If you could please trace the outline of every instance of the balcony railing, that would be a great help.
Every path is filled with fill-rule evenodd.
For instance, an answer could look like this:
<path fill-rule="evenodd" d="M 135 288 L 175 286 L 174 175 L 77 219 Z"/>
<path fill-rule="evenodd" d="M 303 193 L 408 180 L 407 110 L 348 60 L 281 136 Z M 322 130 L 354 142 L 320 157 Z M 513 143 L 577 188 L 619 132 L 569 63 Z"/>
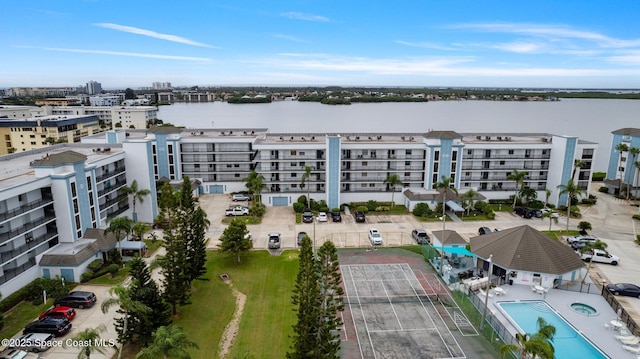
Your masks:
<path fill-rule="evenodd" d="M 24 213 L 28 211 L 48 204 L 53 202 L 53 198 L 42 198 L 42 199 L 31 202 L 14 209 L 6 212 L 0 213 L 0 221 L 3 221 L 9 218 L 13 218 L 17 215 Z"/>
<path fill-rule="evenodd" d="M 106 194 L 107 193 L 113 192 L 126 185 L 126 180 L 119 180 L 115 182 L 115 184 L 103 189 L 98 192 L 98 196 L 100 197 Z"/>
<path fill-rule="evenodd" d="M 45 223 L 55 220 L 55 215 L 49 214 L 34 220 L 33 220 L 26 224 L 20 227 L 9 232 L 4 233 L 0 234 L 0 243 L 24 233 Z"/>
<path fill-rule="evenodd" d="M 482 159 L 491 160 L 496 159 L 515 160 L 519 160 L 542 159 L 549 159 L 551 154 L 543 155 L 526 155 L 522 154 L 514 155 L 516 154 L 507 155 L 494 155 L 486 156 L 483 154 L 481 155 L 464 155 L 462 160 L 475 159 Z"/>
<path fill-rule="evenodd" d="M 58 235 L 57 231 L 51 231 L 35 238 L 27 243 L 16 248 L 8 251 L 0 252 L 0 263 L 7 262 L 23 253 L 24 253 L 31 249 L 36 247 L 41 244 L 50 240 L 57 237 Z"/>
<path fill-rule="evenodd" d="M 4 275 L 0 277 L 0 284 L 3 284 L 8 281 L 16 277 L 30 268 L 36 265 L 36 261 L 35 258 L 29 258 L 28 262 L 25 263 L 17 267 L 9 269 L 4 269 Z"/>
<path fill-rule="evenodd" d="M 125 167 L 123 165 L 112 170 L 103 172 L 101 175 L 96 177 L 96 182 L 100 182 L 107 178 L 113 177 L 125 171 Z"/>

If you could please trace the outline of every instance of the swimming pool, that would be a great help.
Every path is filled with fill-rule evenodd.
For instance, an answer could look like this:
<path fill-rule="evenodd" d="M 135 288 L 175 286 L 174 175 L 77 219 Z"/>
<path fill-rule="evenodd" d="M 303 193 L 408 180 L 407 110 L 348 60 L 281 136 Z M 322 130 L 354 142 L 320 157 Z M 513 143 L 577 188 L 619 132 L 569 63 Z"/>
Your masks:
<path fill-rule="evenodd" d="M 544 301 L 524 301 L 522 302 L 501 302 L 497 304 L 512 322 L 524 332 L 530 334 L 538 332 L 537 321 L 538 317 L 542 317 L 548 324 L 553 325 L 556 329 L 556 334 L 553 339 L 553 345 L 555 349 L 555 359 L 569 359 L 573 358 L 590 359 L 606 359 L 608 357 L 581 335 L 567 322 L 558 314 Z"/>

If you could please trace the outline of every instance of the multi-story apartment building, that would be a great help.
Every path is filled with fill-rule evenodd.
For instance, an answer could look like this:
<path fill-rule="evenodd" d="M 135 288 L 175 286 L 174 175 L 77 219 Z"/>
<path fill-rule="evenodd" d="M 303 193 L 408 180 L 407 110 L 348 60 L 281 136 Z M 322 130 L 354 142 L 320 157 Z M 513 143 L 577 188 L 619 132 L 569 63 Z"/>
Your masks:
<path fill-rule="evenodd" d="M 91 106 L 118 106 L 124 100 L 123 96 L 115 95 L 102 95 L 100 96 L 93 96 L 89 97 L 89 101 Z"/>
<path fill-rule="evenodd" d="M 610 188 L 612 193 L 619 193 L 629 187 L 631 194 L 635 195 L 635 188 L 640 185 L 640 154 L 637 152 L 640 147 L 640 128 L 622 128 L 612 132 L 613 136 L 605 182 L 606 186 Z"/>
<path fill-rule="evenodd" d="M 0 152 L 0 154 L 5 154 L 11 152 L 22 152 L 44 147 L 51 145 L 51 141 L 55 143 L 65 141 L 69 143 L 80 142 L 81 137 L 95 134 L 102 131 L 99 125 L 97 117 L 92 115 L 87 115 L 83 116 L 47 116 L 22 119 L 4 119 L 0 118 L 0 135 L 2 135 L 4 141 L 0 147 L 0 151 L 6 148 L 6 152 Z"/>
<path fill-rule="evenodd" d="M 115 240 L 105 241 L 100 232 L 93 229 L 106 228 L 106 219 L 122 214 L 130 214 L 129 199 L 122 187 L 131 182 L 131 175 L 136 175 L 141 188 L 152 189 L 149 201 L 137 204 L 138 219 L 151 223 L 157 214 L 155 194 L 155 181 L 149 181 L 149 176 L 141 176 L 140 164 L 131 163 L 122 144 L 105 147 L 89 144 L 61 144 L 42 149 L 13 154 L 0 157 L 3 169 L 0 175 L 0 292 L 5 297 L 37 277 L 53 277 L 59 274 L 69 280 L 78 281 L 80 275 L 91 261 L 102 256 L 115 246 Z M 139 168 L 127 171 L 128 166 Z"/>
<path fill-rule="evenodd" d="M 20 97 L 33 96 L 63 96 L 70 95 L 77 92 L 77 88 L 69 87 L 13 87 L 9 88 L 7 92 L 8 96 L 16 96 Z"/>
<path fill-rule="evenodd" d="M 56 106 L 70 106 L 82 104 L 78 98 L 65 97 L 67 98 L 49 98 L 37 100 L 36 103 L 37 106 L 49 105 Z"/>
<path fill-rule="evenodd" d="M 178 179 L 185 175 L 202 182 L 201 193 L 226 193 L 246 189 L 242 180 L 253 170 L 264 176 L 266 187 L 262 197 L 266 205 L 289 205 L 308 190 L 301 181 L 307 167 L 311 168 L 310 189 L 312 199 L 325 199 L 331 208 L 350 201 L 389 200 L 390 186 L 383 182 L 391 175 L 397 175 L 409 194 L 429 192 L 442 177 L 451 177 L 455 186 L 462 191 L 466 188 L 474 188 L 486 198 L 508 198 L 515 190 L 515 183 L 506 178 L 514 170 L 528 172 L 523 185 L 537 190 L 539 198 L 545 198 L 545 190 L 549 189 L 554 193 L 550 199 L 553 204 L 566 204 L 566 196 L 558 195 L 557 186 L 565 183 L 573 177 L 580 187 L 587 189 L 591 179 L 591 161 L 598 144 L 573 137 L 548 134 L 488 134 L 459 134 L 453 131 L 431 131 L 427 133 L 270 133 L 265 129 L 209 129 L 185 130 L 169 127 L 152 128 L 144 135 L 131 133 L 130 141 L 151 141 L 151 154 L 136 153 L 143 161 L 147 156 L 153 160 L 155 178 Z M 395 200 L 412 208 L 414 196 L 395 196 Z M 576 160 L 582 161 L 582 167 L 574 174 Z"/>
<path fill-rule="evenodd" d="M 104 123 L 106 128 L 111 129 L 115 128 L 132 129 L 145 129 L 148 122 L 155 122 L 157 119 L 157 107 L 153 106 L 59 106 L 55 107 L 47 106 L 42 107 L 44 113 L 50 115 L 95 115 Z"/>
<path fill-rule="evenodd" d="M 96 94 L 100 94 L 102 91 L 102 87 L 101 83 L 94 81 L 90 81 L 85 85 L 86 93 L 92 95 Z"/>

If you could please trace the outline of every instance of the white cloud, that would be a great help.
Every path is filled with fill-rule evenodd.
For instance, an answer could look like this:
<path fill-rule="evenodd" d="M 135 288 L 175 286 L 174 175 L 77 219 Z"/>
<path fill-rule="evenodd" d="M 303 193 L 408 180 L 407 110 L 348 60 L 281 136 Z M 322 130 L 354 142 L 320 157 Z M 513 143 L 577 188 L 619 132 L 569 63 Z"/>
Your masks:
<path fill-rule="evenodd" d="M 213 48 L 218 48 L 213 46 L 201 43 L 182 37 L 174 35 L 158 33 L 154 31 L 139 28 L 128 26 L 109 23 L 98 23 L 93 25 L 100 27 L 114 30 L 129 33 L 150 37 L 168 41 L 180 43 L 195 46 Z"/>
<path fill-rule="evenodd" d="M 640 50 L 638 51 L 631 51 L 624 54 L 612 56 L 607 57 L 606 60 L 612 62 L 624 65 L 640 66 Z"/>
<path fill-rule="evenodd" d="M 497 44 L 491 46 L 491 47 L 504 51 L 518 53 L 538 53 L 543 51 L 547 47 L 542 44 L 538 43 L 517 41 L 516 42 Z"/>
<path fill-rule="evenodd" d="M 453 51 L 457 51 L 462 50 L 462 49 L 458 47 L 446 46 L 428 42 L 415 42 L 400 40 L 396 40 L 395 43 L 411 47 L 425 48 L 439 50 Z"/>
<path fill-rule="evenodd" d="M 82 53 L 95 54 L 119 56 L 133 57 L 148 58 L 160 59 L 177 60 L 197 62 L 211 62 L 211 59 L 207 58 L 169 55 L 155 54 L 144 53 L 122 52 L 103 50 L 93 50 L 79 49 L 59 48 L 39 47 L 29 46 L 15 46 L 21 48 L 31 48 L 44 50 L 49 51 L 65 52 L 76 53 Z"/>
<path fill-rule="evenodd" d="M 296 36 L 283 34 L 276 33 L 271 35 L 272 37 L 286 40 L 294 42 L 309 42 Z"/>
<path fill-rule="evenodd" d="M 330 20 L 326 17 L 318 15 L 309 14 L 297 12 L 286 12 L 281 14 L 281 16 L 286 17 L 290 19 L 301 20 L 305 21 L 318 22 L 329 22 Z"/>

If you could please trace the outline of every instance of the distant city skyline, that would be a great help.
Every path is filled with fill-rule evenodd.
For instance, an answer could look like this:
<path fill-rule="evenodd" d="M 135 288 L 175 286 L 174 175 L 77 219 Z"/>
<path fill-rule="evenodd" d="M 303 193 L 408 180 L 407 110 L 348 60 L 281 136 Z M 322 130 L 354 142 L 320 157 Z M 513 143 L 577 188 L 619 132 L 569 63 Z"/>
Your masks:
<path fill-rule="evenodd" d="M 640 2 L 631 0 L 613 2 L 544 0 L 532 2 L 470 1 L 455 2 L 407 1 L 399 3 L 352 1 L 342 2 L 269 1 L 229 1 L 153 4 L 142 1 L 34 1 L 25 2 L 0 2 L 5 29 L 0 36 L 4 45 L 0 81 L 0 88 L 23 86 L 79 86 L 93 80 L 101 83 L 103 89 L 151 87 L 156 82 L 170 83 L 174 86 L 254 86 L 481 87 L 583 88 L 640 89 Z"/>

